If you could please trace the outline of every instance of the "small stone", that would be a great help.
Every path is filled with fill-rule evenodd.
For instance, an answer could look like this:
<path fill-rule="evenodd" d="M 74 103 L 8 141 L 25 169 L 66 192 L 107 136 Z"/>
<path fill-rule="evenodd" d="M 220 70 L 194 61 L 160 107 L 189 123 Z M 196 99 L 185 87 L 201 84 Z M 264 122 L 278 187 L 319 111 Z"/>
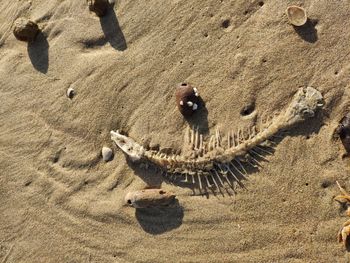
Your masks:
<path fill-rule="evenodd" d="M 305 9 L 301 7 L 297 6 L 290 6 L 286 9 L 286 13 L 289 21 L 292 25 L 297 26 L 303 26 L 307 21 L 307 15 Z"/>
<path fill-rule="evenodd" d="M 69 99 L 72 99 L 73 98 L 75 94 L 75 90 L 72 88 L 68 88 L 66 94 Z"/>
<path fill-rule="evenodd" d="M 188 117 L 192 115 L 199 108 L 200 102 L 199 94 L 197 89 L 192 87 L 190 84 L 185 83 L 181 83 L 181 84 L 177 86 L 176 91 L 175 93 L 177 106 L 179 110 L 183 116 Z"/>
<path fill-rule="evenodd" d="M 34 22 L 26 18 L 21 17 L 23 18 L 19 18 L 14 22 L 14 26 L 13 33 L 14 35 L 18 40 L 23 41 L 31 42 L 35 40 L 35 38 L 39 32 L 40 31 L 38 25 Z"/>
<path fill-rule="evenodd" d="M 88 2 L 89 10 L 95 13 L 96 13 L 96 15 L 100 17 L 104 16 L 107 12 L 107 11 L 110 6 L 110 1 L 106 0 L 88 0 Z"/>
<path fill-rule="evenodd" d="M 108 147 L 103 147 L 102 150 L 102 157 L 105 162 L 107 162 L 111 160 L 112 160 L 113 156 L 113 152 L 112 149 L 111 149 Z"/>

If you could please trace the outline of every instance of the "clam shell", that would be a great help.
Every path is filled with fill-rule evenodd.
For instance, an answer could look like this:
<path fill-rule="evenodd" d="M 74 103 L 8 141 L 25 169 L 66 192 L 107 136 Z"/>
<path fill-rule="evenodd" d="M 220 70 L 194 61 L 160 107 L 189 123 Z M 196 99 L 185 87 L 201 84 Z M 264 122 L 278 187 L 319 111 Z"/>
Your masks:
<path fill-rule="evenodd" d="M 300 26 L 304 25 L 307 21 L 307 15 L 305 9 L 301 7 L 297 6 L 290 6 L 286 9 L 286 13 L 289 21 L 292 25 L 296 26 Z"/>

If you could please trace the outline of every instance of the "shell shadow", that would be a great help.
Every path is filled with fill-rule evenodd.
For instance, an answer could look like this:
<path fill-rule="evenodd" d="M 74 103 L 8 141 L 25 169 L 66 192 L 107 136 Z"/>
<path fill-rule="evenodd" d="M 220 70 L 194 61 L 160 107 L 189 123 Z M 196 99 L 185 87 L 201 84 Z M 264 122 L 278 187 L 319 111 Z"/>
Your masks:
<path fill-rule="evenodd" d="M 29 42 L 27 48 L 28 54 L 31 62 L 34 68 L 39 71 L 45 74 L 48 70 L 49 62 L 48 51 L 49 53 L 49 44 L 45 35 L 40 31 L 33 42 Z"/>
<path fill-rule="evenodd" d="M 307 138 L 309 138 L 311 134 L 318 134 L 320 130 L 323 125 L 323 121 L 324 117 L 323 111 L 317 111 L 315 115 L 315 117 L 308 119 L 308 120 L 298 124 L 296 126 L 292 127 L 288 133 L 291 136 L 303 136 Z"/>
<path fill-rule="evenodd" d="M 315 27 L 319 21 L 315 20 L 308 19 L 306 23 L 302 26 L 293 26 L 294 29 L 297 34 L 304 40 L 310 43 L 315 43 L 318 39 L 317 30 Z"/>
<path fill-rule="evenodd" d="M 184 215 L 184 212 L 177 199 L 176 199 L 174 205 L 167 207 L 155 208 L 157 207 L 151 208 L 137 208 L 135 211 L 135 215 L 140 225 L 144 231 L 153 235 L 158 235 L 177 228 L 181 226 Z"/>
<path fill-rule="evenodd" d="M 200 134 L 206 135 L 209 134 L 208 114 L 208 111 L 205 104 L 204 100 L 199 96 L 199 107 L 197 111 L 193 115 L 188 117 L 184 117 L 185 119 L 191 127 L 198 128 Z"/>
<path fill-rule="evenodd" d="M 164 179 L 161 174 L 159 168 L 158 170 L 156 166 L 152 165 L 146 163 L 134 162 L 126 155 L 124 154 L 128 165 L 134 172 L 137 176 L 141 178 L 148 186 L 155 188 L 160 188 L 162 183 Z M 146 166 L 149 165 L 149 166 L 146 170 Z"/>
<path fill-rule="evenodd" d="M 119 25 L 119 23 L 114 10 L 113 8 L 109 8 L 106 14 L 102 17 L 100 17 L 100 24 L 106 39 L 114 49 L 121 51 L 127 50 L 127 46 L 125 38 L 123 33 Z"/>

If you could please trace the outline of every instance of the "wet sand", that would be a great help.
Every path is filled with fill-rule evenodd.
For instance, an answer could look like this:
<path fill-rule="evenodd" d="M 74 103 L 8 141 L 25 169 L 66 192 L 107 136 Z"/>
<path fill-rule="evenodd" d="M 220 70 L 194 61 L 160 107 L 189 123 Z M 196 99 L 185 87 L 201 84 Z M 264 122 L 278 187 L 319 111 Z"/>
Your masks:
<path fill-rule="evenodd" d="M 332 198 L 339 193 L 335 180 L 350 191 L 350 160 L 341 158 L 344 151 L 340 141 L 333 139 L 333 133 L 339 121 L 350 108 L 350 62 L 350 2 L 344 1 L 213 1 L 130 1 L 118 1 L 105 17 L 99 18 L 89 11 L 85 1 L 1 0 L 0 16 L 0 257 L 4 262 L 350 262 L 345 247 L 337 243 L 337 231 L 347 219 L 343 208 Z M 257 116 L 271 116 L 283 110 L 298 89 L 307 86 L 315 87 L 323 94 L 326 105 L 316 117 L 288 131 L 259 171 L 254 172 L 234 196 L 193 196 L 191 189 L 169 184 L 161 176 L 132 165 L 111 141 L 109 131 L 120 129 L 140 143 L 167 148 L 182 149 L 184 133 L 188 126 L 197 125 L 205 135 L 213 134 L 216 128 L 226 131 L 251 125 L 253 119 L 240 116 L 243 108 L 253 104 Z M 148 185 L 158 186 L 176 193 L 179 204 L 176 208 L 139 210 L 123 206 L 124 195 L 129 191 L 142 189 Z M 175 85 L 185 81 L 198 88 L 205 105 L 192 119 L 184 120 L 175 105 Z M 19 42 L 12 34 L 12 23 L 22 15 L 37 22 L 42 31 L 34 43 Z M 288 4 L 301 4 L 307 10 L 310 22 L 300 30 L 290 25 L 284 12 Z M 102 161 L 101 152 L 103 145 L 114 149 L 114 160 L 107 162 Z M 67 88 L 73 88 L 77 94 L 71 99 L 66 97 Z"/>

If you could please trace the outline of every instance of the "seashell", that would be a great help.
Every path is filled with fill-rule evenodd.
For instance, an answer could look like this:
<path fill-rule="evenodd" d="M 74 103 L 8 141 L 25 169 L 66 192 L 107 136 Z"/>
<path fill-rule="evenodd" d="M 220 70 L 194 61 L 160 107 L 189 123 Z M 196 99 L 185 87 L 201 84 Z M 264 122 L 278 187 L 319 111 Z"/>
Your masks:
<path fill-rule="evenodd" d="M 345 222 L 342 227 L 338 233 L 338 241 L 343 243 L 343 244 L 347 250 L 348 251 L 350 251 L 350 242 L 349 238 L 350 234 L 350 220 L 349 220 Z M 350 215 L 350 209 L 349 205 L 350 201 L 350 196 L 348 192 L 342 187 L 340 185 L 338 181 L 336 181 L 338 187 L 341 193 L 341 194 L 334 197 L 334 201 L 335 200 L 343 204 L 347 205 L 347 209 L 346 213 L 349 217 Z"/>
<path fill-rule="evenodd" d="M 135 208 L 141 208 L 160 207 L 169 206 L 175 203 L 175 199 L 176 195 L 172 192 L 168 192 L 162 189 L 145 189 L 143 190 L 135 191 L 127 193 L 125 197 L 125 203 L 130 206 L 132 206 Z"/>
<path fill-rule="evenodd" d="M 30 42 L 35 40 L 35 38 L 39 32 L 40 31 L 38 25 L 34 22 L 26 18 L 20 17 L 22 18 L 18 18 L 14 23 L 14 26 L 13 33 L 16 38 L 21 41 L 26 41 Z"/>
<path fill-rule="evenodd" d="M 89 10 L 95 13 L 96 13 L 96 15 L 100 17 L 104 16 L 107 12 L 107 11 L 110 6 L 110 2 L 107 0 L 88 0 L 88 2 Z"/>
<path fill-rule="evenodd" d="M 286 9 L 286 13 L 289 21 L 292 25 L 296 26 L 300 26 L 304 25 L 307 21 L 307 15 L 305 9 L 301 7 L 297 6 L 290 6 Z"/>
<path fill-rule="evenodd" d="M 72 88 L 68 88 L 66 94 L 68 98 L 72 99 L 73 98 L 75 94 L 75 90 Z"/>
<path fill-rule="evenodd" d="M 200 102 L 199 94 L 197 89 L 192 87 L 190 84 L 184 83 L 182 83 L 177 86 L 175 94 L 176 98 L 176 103 L 178 107 L 179 110 L 183 116 L 188 117 L 192 115 L 199 108 Z"/>
<path fill-rule="evenodd" d="M 109 162 L 108 161 L 112 160 L 113 156 L 113 152 L 111 148 L 107 147 L 103 147 L 101 153 L 102 153 L 102 157 L 105 162 Z"/>
<path fill-rule="evenodd" d="M 341 120 L 339 125 L 336 130 L 336 132 L 339 136 L 345 149 L 348 154 L 350 154 L 350 113 L 346 114 Z"/>

